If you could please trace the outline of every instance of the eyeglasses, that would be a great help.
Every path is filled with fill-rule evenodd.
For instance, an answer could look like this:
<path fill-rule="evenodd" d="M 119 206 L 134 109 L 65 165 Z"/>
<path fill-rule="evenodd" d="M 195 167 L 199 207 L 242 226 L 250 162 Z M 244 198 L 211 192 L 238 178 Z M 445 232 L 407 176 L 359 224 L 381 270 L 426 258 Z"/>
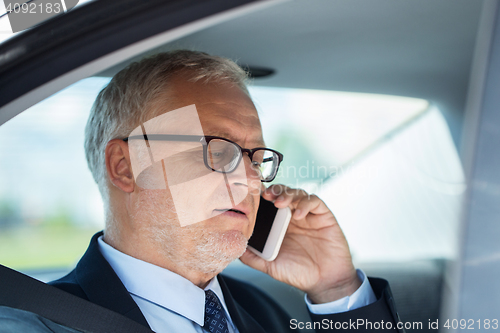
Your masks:
<path fill-rule="evenodd" d="M 252 163 L 251 164 L 253 170 L 257 171 L 262 182 L 271 182 L 276 177 L 279 166 L 283 159 L 283 155 L 275 150 L 267 148 L 259 147 L 251 149 L 246 149 L 227 139 L 219 137 L 213 136 L 179 135 L 155 134 L 145 135 L 130 136 L 122 140 L 126 142 L 130 140 L 137 139 L 163 141 L 194 142 L 199 142 L 203 147 L 203 151 L 204 163 L 207 168 L 213 171 L 223 173 L 231 173 L 237 168 L 243 156 L 243 153 L 247 153 Z"/>

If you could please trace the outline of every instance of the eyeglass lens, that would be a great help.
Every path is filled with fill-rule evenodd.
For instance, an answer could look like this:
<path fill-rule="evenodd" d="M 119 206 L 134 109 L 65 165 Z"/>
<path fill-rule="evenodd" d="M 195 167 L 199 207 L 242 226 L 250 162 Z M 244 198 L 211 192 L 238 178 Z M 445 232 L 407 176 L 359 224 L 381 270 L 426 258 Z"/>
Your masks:
<path fill-rule="evenodd" d="M 231 172 L 236 169 L 241 159 L 242 152 L 238 146 L 230 142 L 218 139 L 214 139 L 209 142 L 207 149 L 207 163 L 212 169 L 221 172 Z M 262 180 L 266 181 L 271 179 L 274 177 L 279 159 L 276 153 L 263 149 L 255 151 L 252 158 L 252 166 L 260 175 Z"/>
<path fill-rule="evenodd" d="M 235 145 L 229 142 L 222 140 L 214 139 L 209 142 L 207 149 L 207 162 L 211 168 L 215 170 L 220 171 L 230 172 L 235 170 L 238 164 L 241 154 L 241 150 Z"/>

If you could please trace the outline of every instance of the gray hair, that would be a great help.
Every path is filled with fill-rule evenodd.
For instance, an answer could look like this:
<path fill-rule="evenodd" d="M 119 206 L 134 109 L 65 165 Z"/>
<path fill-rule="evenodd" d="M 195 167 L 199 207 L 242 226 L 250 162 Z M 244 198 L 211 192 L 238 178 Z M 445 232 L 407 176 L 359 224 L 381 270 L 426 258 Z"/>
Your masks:
<path fill-rule="evenodd" d="M 186 69 L 189 74 L 189 81 L 195 82 L 200 81 L 205 83 L 212 82 L 229 82 L 235 84 L 244 92 L 249 95 L 246 85 L 248 77 L 247 73 L 231 60 L 216 56 L 212 56 L 202 52 L 182 50 L 168 52 L 156 54 L 129 65 L 114 76 L 110 82 L 98 95 L 92 107 L 85 131 L 85 140 L 84 145 L 87 162 L 94 179 L 98 186 L 105 203 L 108 201 L 107 178 L 105 163 L 105 148 L 108 142 L 113 139 L 127 137 L 133 129 L 146 120 L 149 114 L 147 107 L 165 88 L 173 74 Z"/>

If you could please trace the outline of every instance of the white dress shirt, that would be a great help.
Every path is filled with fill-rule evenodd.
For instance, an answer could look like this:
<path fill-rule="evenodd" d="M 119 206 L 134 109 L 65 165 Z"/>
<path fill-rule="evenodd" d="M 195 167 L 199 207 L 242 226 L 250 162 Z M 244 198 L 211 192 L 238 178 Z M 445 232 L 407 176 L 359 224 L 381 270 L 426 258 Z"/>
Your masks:
<path fill-rule="evenodd" d="M 186 333 L 203 333 L 205 302 L 205 292 L 188 280 L 181 276 L 168 270 L 132 257 L 115 249 L 103 241 L 102 236 L 98 238 L 99 248 L 103 256 L 108 262 L 140 309 L 152 330 L 158 333 L 175 331 Z M 311 312 L 318 314 L 327 314 L 343 312 L 364 306 L 377 301 L 366 275 L 359 269 L 357 274 L 363 282 L 360 288 L 352 295 L 333 302 L 321 304 L 312 304 L 306 294 L 305 299 Z M 205 290 L 211 289 L 218 297 L 224 309 L 228 322 L 229 333 L 239 333 L 233 323 L 229 314 L 219 282 L 215 277 L 210 281 Z"/>

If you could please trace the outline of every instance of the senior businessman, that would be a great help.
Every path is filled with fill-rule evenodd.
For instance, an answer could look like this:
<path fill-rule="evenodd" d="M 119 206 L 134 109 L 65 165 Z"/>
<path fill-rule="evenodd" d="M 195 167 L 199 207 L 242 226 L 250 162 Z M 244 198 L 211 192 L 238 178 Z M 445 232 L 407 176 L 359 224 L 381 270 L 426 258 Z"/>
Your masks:
<path fill-rule="evenodd" d="M 258 114 L 246 87 L 246 73 L 233 61 L 199 52 L 180 50 L 155 55 L 130 65 L 118 73 L 99 94 L 92 108 L 85 132 L 85 148 L 88 164 L 103 198 L 105 210 L 105 230 L 92 238 L 89 248 L 73 271 L 52 284 L 61 289 L 122 314 L 158 332 L 295 332 L 288 315 L 273 299 L 255 287 L 219 274 L 232 261 L 239 258 L 242 262 L 306 293 L 305 301 L 317 330 L 335 330 L 335 324 L 359 319 L 389 322 L 395 330 L 397 317 L 389 288 L 384 280 L 367 278 L 364 273 L 354 267 L 346 240 L 333 214 L 317 196 L 280 185 L 262 186 L 276 175 L 281 159 L 280 154 L 265 144 Z M 279 208 L 290 207 L 292 218 L 278 257 L 269 263 L 247 249 L 247 242 L 252 234 L 261 195 Z"/>

